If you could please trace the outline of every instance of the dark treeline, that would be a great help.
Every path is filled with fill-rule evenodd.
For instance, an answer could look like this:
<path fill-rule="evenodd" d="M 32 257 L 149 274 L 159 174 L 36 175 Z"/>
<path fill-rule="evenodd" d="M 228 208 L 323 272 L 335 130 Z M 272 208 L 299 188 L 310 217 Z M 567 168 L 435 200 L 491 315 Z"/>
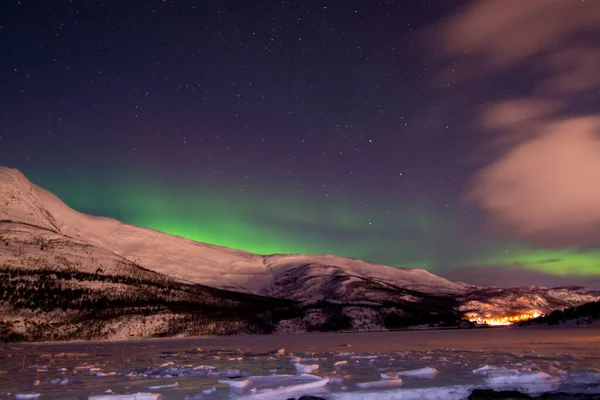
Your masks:
<path fill-rule="evenodd" d="M 413 325 L 434 324 L 438 326 L 457 326 L 461 317 L 452 311 L 456 301 L 452 298 L 422 297 L 420 301 L 395 301 L 382 304 L 361 304 L 321 301 L 308 305 L 302 305 L 293 301 L 217 289 L 201 285 L 187 284 L 169 280 L 157 274 L 157 279 L 143 271 L 139 274 L 115 275 L 106 274 L 100 267 L 94 274 L 73 269 L 29 269 L 0 267 L 0 306 L 12 310 L 13 317 L 0 316 L 0 341 L 31 341 L 85 339 L 100 339 L 109 336 L 115 323 L 132 319 L 159 318 L 164 323 L 152 336 L 171 336 L 226 335 L 248 333 L 271 334 L 281 320 L 297 320 L 305 331 L 345 331 L 365 327 L 360 319 L 355 320 L 345 311 L 353 307 L 376 315 L 375 321 L 386 329 L 402 329 Z M 14 314 L 23 320 L 27 327 L 25 331 L 14 327 Z M 315 312 L 322 317 L 314 321 L 304 317 Z"/>
<path fill-rule="evenodd" d="M 66 340 L 75 338 L 84 339 L 100 338 L 106 334 L 103 330 L 112 321 L 126 317 L 139 317 L 168 314 L 168 330 L 160 332 L 158 336 L 168 336 L 182 334 L 217 334 L 270 333 L 277 322 L 284 318 L 298 314 L 296 302 L 233 292 L 211 288 L 201 285 L 185 284 L 160 280 L 156 281 L 132 277 L 49 269 L 34 270 L 14 268 L 0 268 L 0 303 L 18 313 L 28 310 L 37 314 L 44 313 L 52 316 L 46 319 L 53 323 L 36 323 L 30 322 L 26 336 L 12 332 L 9 321 L 0 320 L 0 341 L 27 340 Z M 90 282 L 105 283 L 98 285 L 90 285 Z"/>
<path fill-rule="evenodd" d="M 547 315 L 528 321 L 520 323 L 521 326 L 536 325 L 536 324 L 557 325 L 564 324 L 570 321 L 574 321 L 575 319 L 577 325 L 589 323 L 600 319 L 600 301 L 587 303 L 576 307 L 569 308 L 562 310 L 556 310 Z"/>

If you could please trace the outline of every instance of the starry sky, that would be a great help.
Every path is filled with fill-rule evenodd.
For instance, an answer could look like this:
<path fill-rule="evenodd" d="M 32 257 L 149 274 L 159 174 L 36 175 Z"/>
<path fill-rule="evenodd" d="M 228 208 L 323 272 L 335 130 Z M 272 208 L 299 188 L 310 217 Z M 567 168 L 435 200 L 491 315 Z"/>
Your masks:
<path fill-rule="evenodd" d="M 600 288 L 600 36 L 600 2 L 588 0 L 533 0 L 423 1 L 395 0 L 175 1 L 6 1 L 0 3 L 0 164 L 21 170 L 30 180 L 50 190 L 75 209 L 201 241 L 261 253 L 331 253 L 398 267 L 424 268 L 439 275 L 475 284 L 516 285 L 583 285 Z"/>

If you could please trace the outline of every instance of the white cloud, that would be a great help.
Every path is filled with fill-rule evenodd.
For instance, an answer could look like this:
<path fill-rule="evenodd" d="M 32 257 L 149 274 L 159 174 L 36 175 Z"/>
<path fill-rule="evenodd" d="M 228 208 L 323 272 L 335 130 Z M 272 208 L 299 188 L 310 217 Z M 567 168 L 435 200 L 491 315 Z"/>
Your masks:
<path fill-rule="evenodd" d="M 540 135 L 514 146 L 511 150 L 478 173 L 467 196 L 469 200 L 477 203 L 489 214 L 497 225 L 506 230 L 542 243 L 563 244 L 597 244 L 600 240 L 600 127 L 600 117 L 569 119 L 544 126 Z"/>

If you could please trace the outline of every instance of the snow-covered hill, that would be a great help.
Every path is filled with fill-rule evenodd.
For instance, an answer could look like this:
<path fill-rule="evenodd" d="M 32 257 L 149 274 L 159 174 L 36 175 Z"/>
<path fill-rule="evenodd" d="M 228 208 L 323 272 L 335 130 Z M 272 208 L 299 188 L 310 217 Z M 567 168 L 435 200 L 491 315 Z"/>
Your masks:
<path fill-rule="evenodd" d="M 19 171 L 0 167 L 0 220 L 22 223 L 52 231 L 65 237 L 104 249 L 151 270 L 185 282 L 198 283 L 216 287 L 262 294 L 287 297 L 303 300 L 316 300 L 330 296 L 345 298 L 352 294 L 353 281 L 374 282 L 385 287 L 397 287 L 427 293 L 458 294 L 470 290 L 471 286 L 450 281 L 419 269 L 402 269 L 367 263 L 363 261 L 330 255 L 280 255 L 264 256 L 193 241 L 145 228 L 124 224 L 114 219 L 93 216 L 77 212 L 66 205 L 55 195 L 29 182 Z M 337 291 L 332 294 L 330 282 L 339 282 L 341 276 L 345 277 L 344 283 L 336 285 Z M 307 284 L 289 284 L 289 279 Z"/>
<path fill-rule="evenodd" d="M 136 282 L 144 282 L 149 291 L 162 299 L 161 312 L 180 301 L 193 308 L 195 296 L 205 299 L 196 304 L 206 306 L 206 287 L 229 290 L 212 293 L 217 297 L 216 304 L 236 302 L 264 312 L 270 298 L 291 300 L 304 310 L 290 313 L 288 322 L 281 322 L 284 317 L 269 317 L 270 323 L 302 330 L 334 325 L 341 328 L 368 329 L 393 326 L 400 318 L 405 323 L 414 317 L 422 323 L 424 310 L 435 318 L 452 319 L 460 313 L 468 312 L 483 315 L 503 315 L 538 310 L 544 312 L 580 304 L 600 298 L 600 294 L 577 288 L 550 289 L 538 288 L 499 289 L 475 287 L 464 283 L 454 282 L 419 269 L 395 268 L 332 255 L 261 255 L 193 241 L 153 230 L 125 224 L 113 219 L 88 215 L 73 210 L 52 193 L 33 184 L 17 170 L 0 167 L 0 272 L 6 275 L 14 287 L 11 293 L 2 292 L 0 297 L 5 301 L 35 307 L 33 299 L 39 299 L 37 292 L 28 282 L 46 282 L 53 277 L 61 282 L 56 293 L 83 290 L 91 298 L 86 304 L 91 307 L 99 301 L 104 304 L 119 293 L 139 300 L 144 313 L 148 312 L 148 296 L 136 289 Z M 256 296 L 241 300 L 230 291 L 266 296 L 264 301 Z M 182 325 L 189 326 L 191 317 L 184 313 Z M 171 326 L 153 334 L 166 334 L 174 331 Z"/>

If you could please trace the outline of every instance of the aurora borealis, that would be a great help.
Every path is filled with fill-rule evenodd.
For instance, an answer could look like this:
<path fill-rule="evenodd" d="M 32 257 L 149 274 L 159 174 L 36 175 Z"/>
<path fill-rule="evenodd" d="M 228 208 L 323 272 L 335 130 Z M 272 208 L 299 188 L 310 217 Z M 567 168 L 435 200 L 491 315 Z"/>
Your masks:
<path fill-rule="evenodd" d="M 440 209 L 420 204 L 373 203 L 366 207 L 367 198 L 358 205 L 335 197 L 329 202 L 314 203 L 310 197 L 278 198 L 268 193 L 253 193 L 249 188 L 232 194 L 225 189 L 185 188 L 141 176 L 120 176 L 121 181 L 97 180 L 90 182 L 85 174 L 63 173 L 69 179 L 58 181 L 52 176 L 40 175 L 39 180 L 74 208 L 98 215 L 107 215 L 135 225 L 147 227 L 195 240 L 263 254 L 290 253 L 338 254 L 393 266 L 421 268 L 452 276 L 452 269 L 473 266 L 482 269 L 493 267 L 522 268 L 530 271 L 565 277 L 579 276 L 585 283 L 598 276 L 600 250 L 554 249 L 536 248 L 508 238 L 476 237 L 477 222 L 469 222 L 464 216 L 460 218 L 456 210 Z"/>
<path fill-rule="evenodd" d="M 452 223 L 448 216 L 415 204 L 407 204 L 394 211 L 394 205 L 372 204 L 372 211 L 363 205 L 363 211 L 358 211 L 356 205 L 340 197 L 327 202 L 314 203 L 308 195 L 294 198 L 276 197 L 266 192 L 253 193 L 249 188 L 233 194 L 224 189 L 188 188 L 182 189 L 163 182 L 144 183 L 147 179 L 139 176 L 123 178 L 123 182 L 89 182 L 85 175 L 78 178 L 73 173 L 74 179 L 58 182 L 49 177 L 46 186 L 56 193 L 75 209 L 84 210 L 97 215 L 112 215 L 125 222 L 152 228 L 191 239 L 264 254 L 279 253 L 334 253 L 394 265 L 393 259 L 402 257 L 404 265 L 427 267 L 436 264 L 436 257 L 443 258 L 443 248 L 436 251 L 432 248 L 426 258 L 418 249 L 419 243 L 414 237 L 422 238 L 451 235 Z M 404 232 L 403 237 L 395 236 L 398 231 Z M 374 246 L 375 237 L 380 244 Z M 387 247 L 390 252 L 382 252 Z"/>
<path fill-rule="evenodd" d="M 0 164 L 18 169 L 76 209 L 200 241 L 260 253 L 331 253 L 398 267 L 419 267 L 450 278 L 483 281 L 498 284 L 498 271 L 506 271 L 504 284 L 534 284 L 539 283 L 600 285 L 600 125 L 596 46 L 600 39 L 600 5 L 594 2 L 547 1 L 541 14 L 537 0 L 489 0 L 460 2 L 330 1 L 315 2 L 147 1 L 144 5 L 74 2 L 49 9 L 43 2 L 10 2 L 0 5 L 0 42 L 4 50 L 0 69 L 0 86 L 4 88 L 0 113 Z"/>

